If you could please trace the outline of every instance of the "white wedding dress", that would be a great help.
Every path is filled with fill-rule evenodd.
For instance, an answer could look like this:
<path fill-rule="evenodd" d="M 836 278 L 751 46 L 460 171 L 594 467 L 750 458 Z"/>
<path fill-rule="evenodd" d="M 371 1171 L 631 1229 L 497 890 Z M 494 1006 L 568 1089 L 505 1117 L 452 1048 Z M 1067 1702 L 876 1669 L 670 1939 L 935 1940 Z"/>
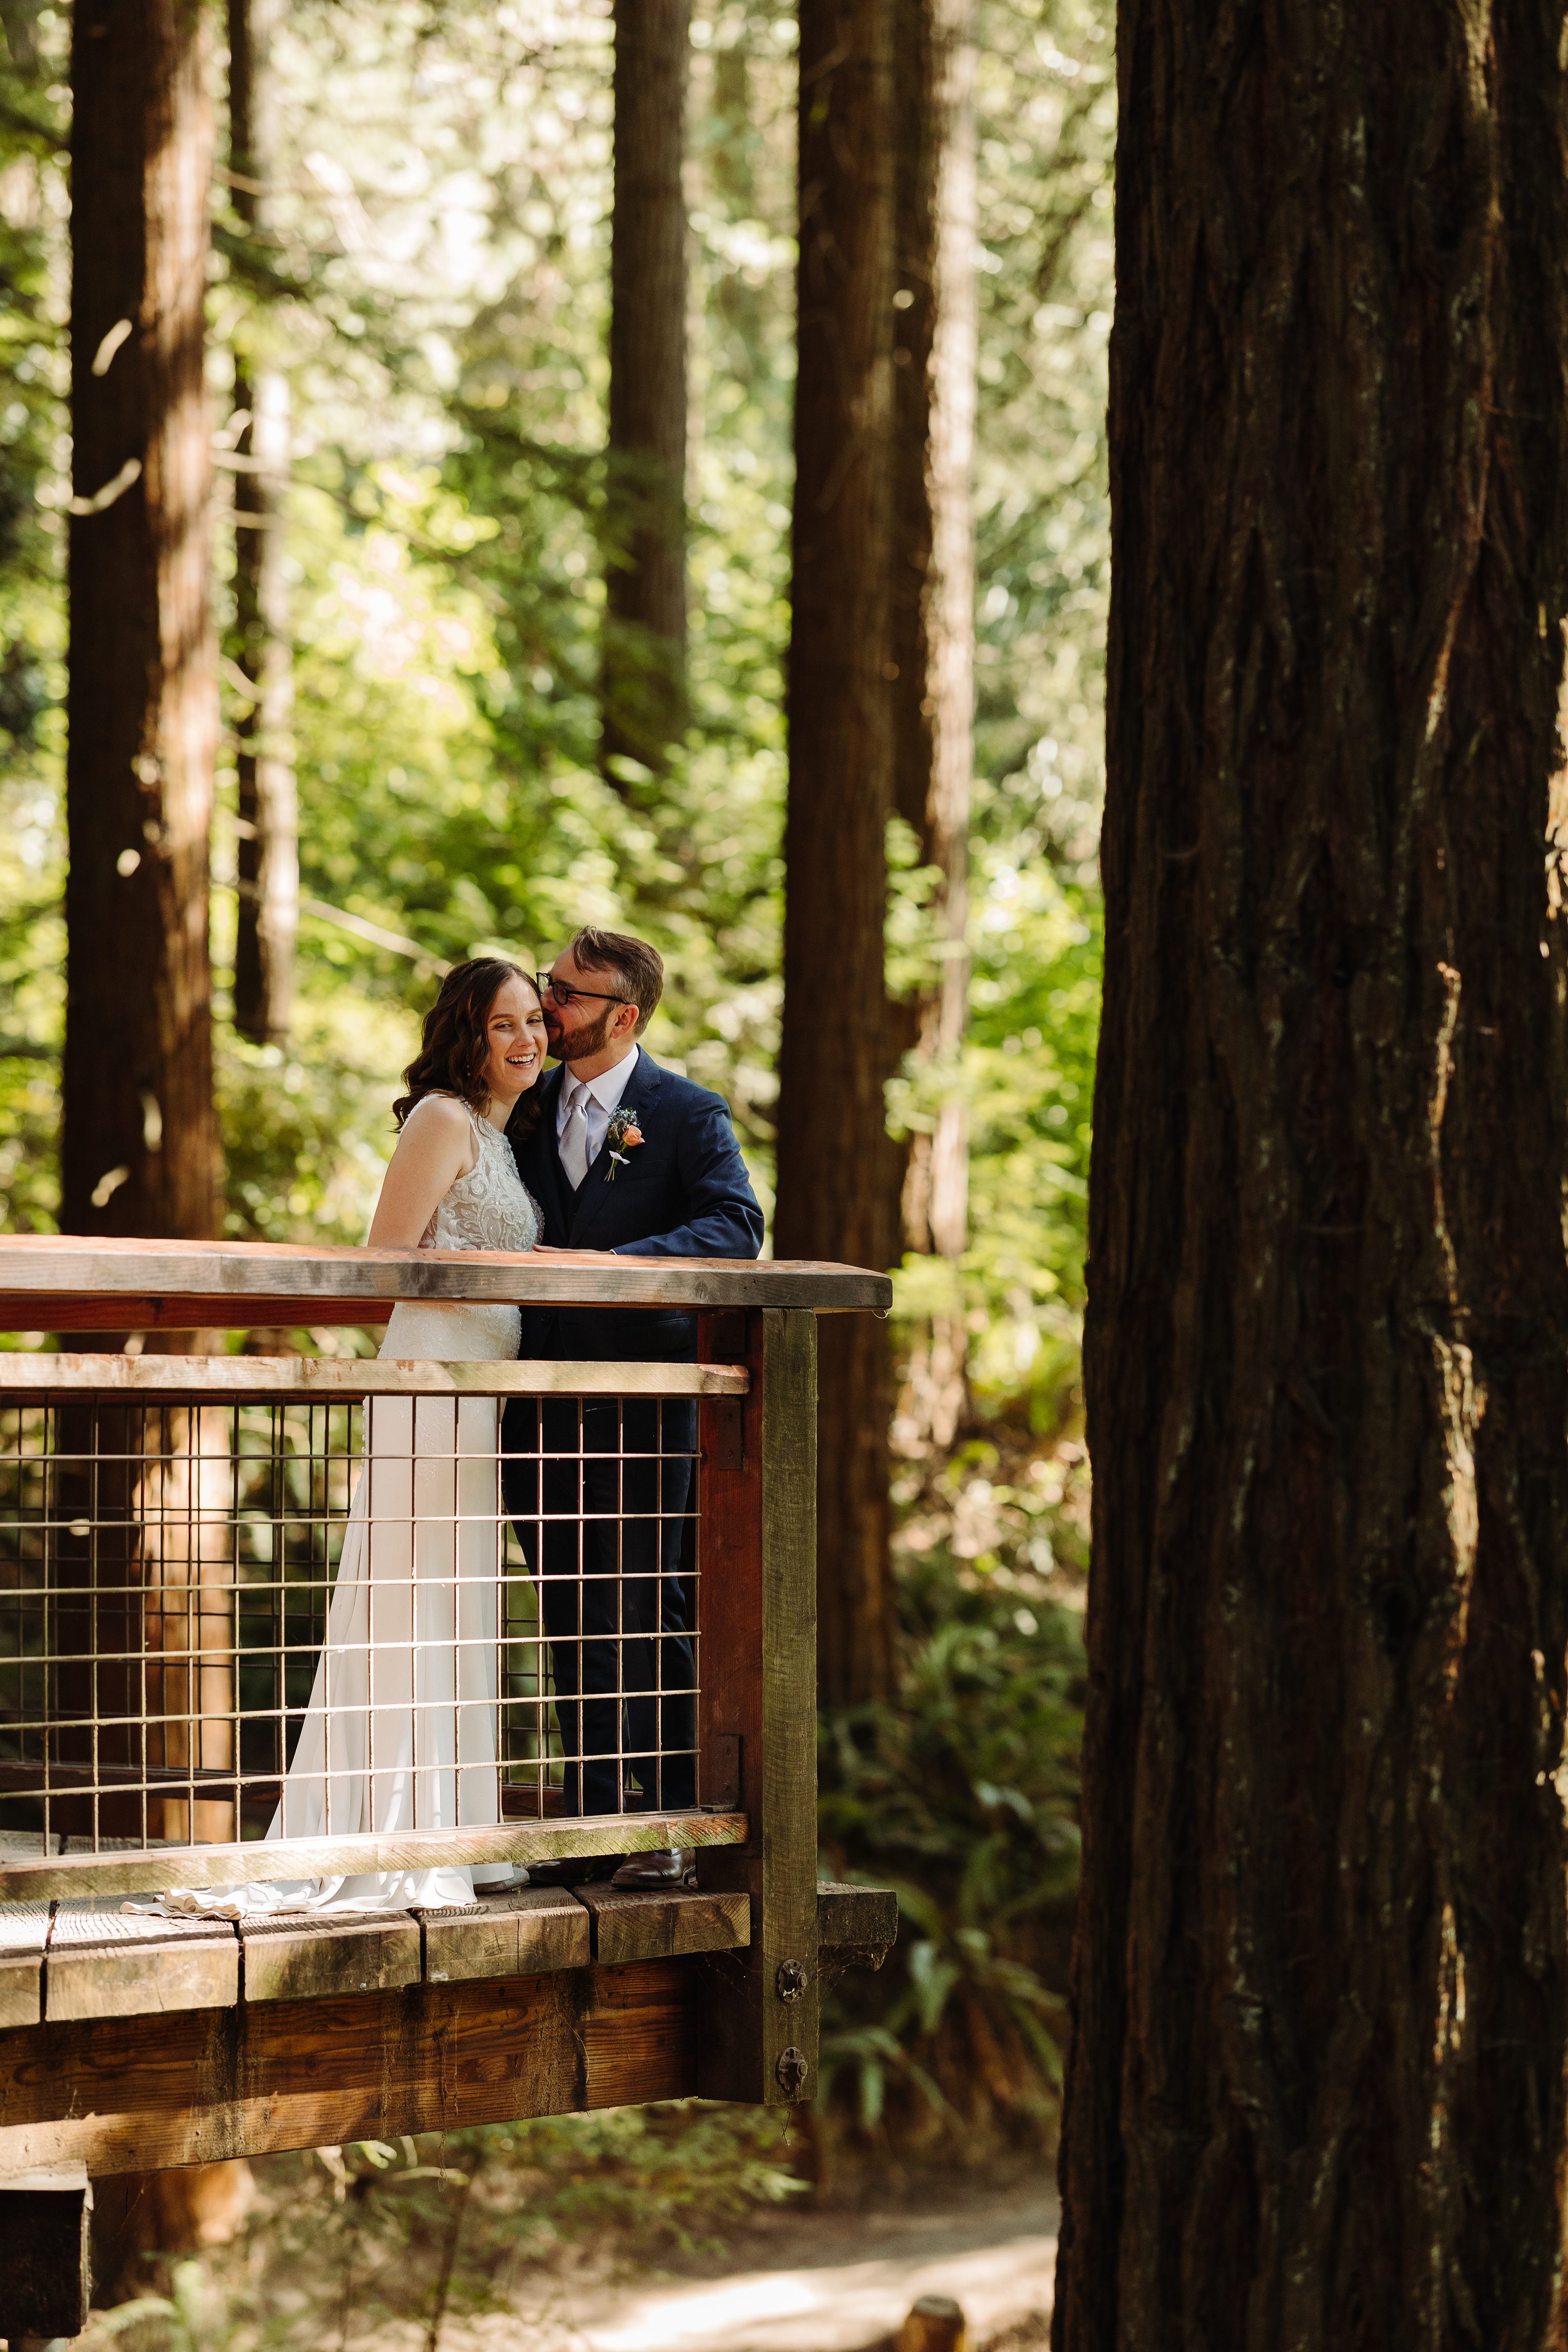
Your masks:
<path fill-rule="evenodd" d="M 500 1821 L 498 1671 L 501 1549 L 504 1534 L 498 1476 L 498 1407 L 489 1397 L 367 1399 L 363 1470 L 352 1505 L 310 1699 L 268 1841 L 489 1825 Z M 237 1916 L 244 1912 L 305 1909 L 316 1914 L 472 1904 L 476 1886 L 526 1883 L 526 1872 L 502 1864 L 430 1867 L 311 1880 L 262 1880 L 237 1888 L 172 1893 L 156 1899 L 160 1910 Z M 471 1113 L 478 1157 L 438 1204 L 421 1247 L 527 1251 L 537 1245 L 542 1222 L 501 1133 Z M 397 1303 L 379 1357 L 454 1361 L 516 1360 L 521 1323 L 515 1305 Z"/>

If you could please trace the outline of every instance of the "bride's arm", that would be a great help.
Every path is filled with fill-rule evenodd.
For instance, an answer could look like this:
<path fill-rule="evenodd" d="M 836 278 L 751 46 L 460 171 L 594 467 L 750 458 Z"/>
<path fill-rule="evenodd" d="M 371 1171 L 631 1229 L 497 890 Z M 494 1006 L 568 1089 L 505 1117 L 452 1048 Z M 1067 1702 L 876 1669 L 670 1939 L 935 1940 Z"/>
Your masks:
<path fill-rule="evenodd" d="M 368 1236 L 369 1247 L 417 1248 L 436 1209 L 454 1182 L 470 1169 L 475 1154 L 471 1125 L 466 1108 L 454 1098 L 432 1096 L 423 1098 L 405 1124 L 389 1163 Z"/>

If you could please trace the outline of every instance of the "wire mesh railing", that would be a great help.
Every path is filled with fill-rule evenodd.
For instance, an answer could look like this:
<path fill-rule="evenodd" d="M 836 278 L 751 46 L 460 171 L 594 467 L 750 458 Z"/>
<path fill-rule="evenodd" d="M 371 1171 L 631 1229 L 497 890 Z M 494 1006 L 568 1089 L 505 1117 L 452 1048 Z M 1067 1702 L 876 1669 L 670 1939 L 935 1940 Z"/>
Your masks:
<path fill-rule="evenodd" d="M 258 1876 L 285 1875 L 278 1840 L 384 1841 L 457 1856 L 510 1823 L 556 1822 L 568 1853 L 574 1822 L 597 1832 L 583 1850 L 605 1851 L 605 1817 L 696 1812 L 709 1802 L 698 1745 L 702 1555 L 697 1394 L 745 1389 L 745 1373 L 717 1367 L 593 1367 L 593 1391 L 527 1391 L 525 1368 L 274 1364 L 264 1394 L 214 1394 L 215 1381 L 261 1381 L 239 1360 L 142 1362 L 136 1394 L 95 1391 L 89 1359 L 67 1384 L 7 1392 L 0 1373 L 0 1841 L 14 1856 L 254 1844 Z M 622 1381 L 684 1386 L 687 1393 L 622 1393 Z"/>

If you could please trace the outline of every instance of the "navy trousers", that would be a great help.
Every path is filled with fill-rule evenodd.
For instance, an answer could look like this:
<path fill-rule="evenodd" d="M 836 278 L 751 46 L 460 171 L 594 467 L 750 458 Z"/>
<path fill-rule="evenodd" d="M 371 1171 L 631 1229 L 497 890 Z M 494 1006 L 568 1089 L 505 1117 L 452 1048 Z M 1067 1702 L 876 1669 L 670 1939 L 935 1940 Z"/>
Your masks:
<path fill-rule="evenodd" d="M 681 1569 L 697 1438 L 697 1406 L 689 1400 L 518 1398 L 507 1404 L 502 1420 L 502 1489 L 508 1513 L 539 1590 L 542 1625 L 550 1645 L 557 1721 L 565 1758 L 564 1793 L 567 1812 L 591 1814 L 622 1810 L 622 1771 L 640 1783 L 644 1807 L 679 1811 L 695 1806 L 696 1677 L 689 1589 Z"/>

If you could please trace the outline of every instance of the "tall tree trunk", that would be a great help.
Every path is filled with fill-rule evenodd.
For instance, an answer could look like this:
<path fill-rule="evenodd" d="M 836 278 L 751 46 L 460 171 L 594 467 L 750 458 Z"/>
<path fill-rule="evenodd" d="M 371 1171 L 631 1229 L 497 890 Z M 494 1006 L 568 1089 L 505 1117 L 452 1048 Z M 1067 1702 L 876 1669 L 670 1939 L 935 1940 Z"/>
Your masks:
<path fill-rule="evenodd" d="M 68 551 L 68 999 L 63 1073 L 62 1225 L 65 1231 L 204 1237 L 218 1231 L 221 1164 L 214 1092 L 208 920 L 208 847 L 218 727 L 210 559 L 212 466 L 203 365 L 213 141 L 210 16 L 197 0 L 78 0 L 73 29 L 72 242 L 73 502 Z M 127 1515 L 126 1544 L 100 1529 L 88 1627 L 140 1620 L 149 1652 L 142 1689 L 153 1708 L 211 1719 L 153 1729 L 144 1760 L 220 1765 L 233 1761 L 225 1716 L 233 1697 L 226 1603 L 169 1602 L 167 1568 L 147 1551 L 146 1528 L 171 1495 L 188 1498 L 202 1465 L 201 1415 L 178 1415 L 170 1460 L 97 1497 L 97 1511 Z M 233 1806 L 202 1800 L 192 1824 L 179 1804 L 163 1808 L 161 1828 L 233 1835 Z M 146 1416 L 94 1412 L 93 1446 L 113 1456 Z M 90 1669 L 100 1702 L 124 1672 L 93 1659 Z M 151 1601 L 125 1589 L 139 1570 Z"/>
<path fill-rule="evenodd" d="M 213 1084 L 208 912 L 208 843 L 217 730 L 216 665 L 210 592 L 211 448 L 202 369 L 213 134 L 208 15 L 192 0 L 79 0 L 73 34 L 72 400 L 74 491 L 68 548 L 68 996 L 63 1075 L 62 1222 L 66 1231 L 203 1236 L 217 1230 L 220 1165 Z"/>
<path fill-rule="evenodd" d="M 969 1127 L 957 1069 L 967 1014 L 968 835 L 973 776 L 974 544 L 972 504 L 978 345 L 975 74 L 977 0 L 900 0 L 896 55 L 898 156 L 893 619 L 896 806 L 918 835 L 922 863 L 938 876 L 931 908 L 940 974 L 907 1015 L 905 1036 L 938 1083 L 933 1127 L 911 1136 L 902 1173 L 901 1213 L 905 1247 L 957 1261 L 966 1245 Z M 900 1419 L 906 1445 L 951 1444 L 964 1404 L 964 1320 L 957 1301 L 915 1331 Z"/>
<path fill-rule="evenodd" d="M 685 569 L 686 364 L 686 215 L 682 179 L 690 0 L 616 0 L 610 333 L 608 567 L 603 669 L 603 751 L 610 780 L 626 789 L 616 761 L 627 757 L 658 772 L 685 725 L 686 579 Z"/>
<path fill-rule="evenodd" d="M 293 689 L 282 508 L 289 459 L 289 402 L 287 377 L 239 352 L 236 356 L 234 407 L 244 422 L 234 444 L 240 467 L 235 481 L 235 629 L 237 666 L 252 688 L 251 709 L 240 719 L 237 751 L 238 899 L 234 981 L 234 1023 L 241 1034 L 261 1044 L 286 1034 L 291 1008 L 299 911 L 298 803 L 291 734 Z M 266 186 L 272 165 L 270 47 L 282 14 L 280 0 L 228 0 L 230 156 L 234 209 L 251 234 L 265 225 Z"/>
<path fill-rule="evenodd" d="M 1123 0 L 1110 437 L 1115 584 L 1110 644 L 1106 993 L 1096 1101 L 1086 1376 L 1095 1486 L 1080 1892 L 1055 2341 L 1062 2352 L 1149 2347 L 1539 2347 L 1562 2344 L 1567 1960 L 1561 1765 L 1568 1615 L 1568 1305 L 1563 1229 L 1567 784 L 1558 723 L 1568 591 L 1568 200 L 1558 21 L 1548 12 L 1285 4 L 1255 24 L 1185 1 Z"/>
<path fill-rule="evenodd" d="M 788 693 L 789 775 L 785 835 L 784 1003 L 781 1048 L 775 1242 L 780 1255 L 840 1259 L 884 1268 L 895 1256 L 896 1175 L 884 1111 L 890 1043 L 884 992 L 886 825 L 891 808 L 892 731 L 889 621 L 892 235 L 889 149 L 891 0 L 802 0 L 800 14 L 800 241 L 793 599 Z M 884 1693 L 892 1679 L 892 1623 L 889 1529 L 890 1374 L 885 1327 L 868 1317 L 827 1320 L 821 1334 L 818 1463 L 819 1665 L 824 1699 L 840 1704 Z"/>

